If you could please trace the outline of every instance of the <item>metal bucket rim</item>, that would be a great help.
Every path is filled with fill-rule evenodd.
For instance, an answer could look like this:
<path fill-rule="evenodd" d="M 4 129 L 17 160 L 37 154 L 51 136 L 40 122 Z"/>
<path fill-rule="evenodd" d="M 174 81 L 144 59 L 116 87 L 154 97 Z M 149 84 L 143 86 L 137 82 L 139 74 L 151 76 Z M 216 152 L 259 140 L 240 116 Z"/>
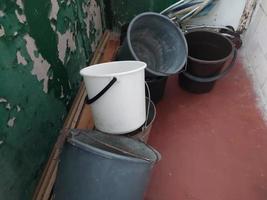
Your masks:
<path fill-rule="evenodd" d="M 185 36 L 184 35 L 181 30 L 177 27 L 175 23 L 167 17 L 161 14 L 153 12 L 145 12 L 143 13 L 142 13 L 133 18 L 133 19 L 130 23 L 127 32 L 127 36 L 126 38 L 128 46 L 135 60 L 141 61 L 137 56 L 133 49 L 131 42 L 131 33 L 130 33 L 134 23 L 140 18 L 141 18 L 144 16 L 150 16 L 148 15 L 159 17 L 162 19 L 166 20 L 166 22 L 175 26 L 177 32 L 183 40 L 183 41 L 185 48 L 185 56 L 179 67 L 177 67 L 176 71 L 172 73 L 160 72 L 152 70 L 148 67 L 146 67 L 146 70 L 151 73 L 158 76 L 167 76 L 176 74 L 183 68 L 187 61 L 188 53 L 188 47 Z"/>
<path fill-rule="evenodd" d="M 215 64 L 219 62 L 223 62 L 227 61 L 231 56 L 232 58 L 232 56 L 234 52 L 234 46 L 231 40 L 219 33 L 213 31 L 205 30 L 191 30 L 186 33 L 185 32 L 185 36 L 191 33 L 198 32 L 212 33 L 213 34 L 219 36 L 223 38 L 230 44 L 232 49 L 230 53 L 225 57 L 221 59 L 213 60 L 204 60 L 196 58 L 193 57 L 189 55 L 189 52 L 188 54 L 188 58 L 194 61 L 210 64 Z"/>
<path fill-rule="evenodd" d="M 149 161 L 145 159 L 133 157 L 134 156 L 128 156 L 121 154 L 114 153 L 109 151 L 98 148 L 93 146 L 94 145 L 84 144 L 83 142 L 79 141 L 72 137 L 69 137 L 67 141 L 72 145 L 75 147 L 76 146 L 83 150 L 99 156 L 102 157 L 109 159 L 118 159 L 120 160 L 133 162 L 147 164 L 152 165 L 157 162 L 160 158 L 161 157 L 157 156 L 161 154 L 156 150 L 148 145 L 144 144 L 143 142 L 137 141 L 133 139 L 127 137 L 121 136 L 122 137 L 126 140 L 131 140 L 134 142 L 139 142 L 146 146 L 149 150 L 155 154 L 155 160 L 149 160 Z M 83 133 L 82 129 L 81 131 L 80 129 L 80 133 L 77 134 L 79 134 Z M 92 130 L 92 132 L 100 132 L 98 131 Z"/>

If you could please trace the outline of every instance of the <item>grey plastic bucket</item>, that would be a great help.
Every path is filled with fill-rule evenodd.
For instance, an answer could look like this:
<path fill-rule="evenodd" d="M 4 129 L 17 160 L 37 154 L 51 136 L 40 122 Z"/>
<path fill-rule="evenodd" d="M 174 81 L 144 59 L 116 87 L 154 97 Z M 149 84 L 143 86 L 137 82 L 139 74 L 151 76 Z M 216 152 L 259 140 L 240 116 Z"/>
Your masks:
<path fill-rule="evenodd" d="M 156 117 L 156 108 L 153 102 L 150 100 L 150 104 L 148 104 L 149 102 L 148 102 L 149 100 L 147 98 L 146 104 L 147 108 L 149 106 L 148 113 L 146 121 L 146 123 L 141 127 L 135 131 L 132 132 L 126 135 L 127 136 L 141 141 L 147 143 L 152 127 L 154 121 Z"/>
<path fill-rule="evenodd" d="M 126 38 L 123 43 L 118 53 L 117 60 L 138 60 L 147 63 L 146 73 L 147 72 L 149 76 L 167 76 L 175 74 L 179 72 L 184 66 L 186 62 L 188 53 L 187 44 L 184 36 L 180 29 L 168 18 L 164 16 L 157 13 L 150 12 L 146 12 L 139 15 L 134 18 L 131 22 L 128 28 Z"/>
<path fill-rule="evenodd" d="M 148 183 L 153 166 L 160 158 L 160 154 L 150 146 L 136 140 L 122 136 L 116 136 L 95 131 L 84 132 L 86 131 L 71 130 L 71 136 L 65 144 L 61 155 L 54 192 L 54 196 L 56 200 L 142 200 Z"/>

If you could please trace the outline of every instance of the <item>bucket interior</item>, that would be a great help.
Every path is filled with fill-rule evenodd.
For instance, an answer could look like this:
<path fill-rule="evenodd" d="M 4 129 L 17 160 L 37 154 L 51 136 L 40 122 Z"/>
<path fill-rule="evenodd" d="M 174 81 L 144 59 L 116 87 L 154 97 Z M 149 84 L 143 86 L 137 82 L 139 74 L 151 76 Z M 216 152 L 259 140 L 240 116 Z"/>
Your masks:
<path fill-rule="evenodd" d="M 192 31 L 194 32 L 190 32 L 185 35 L 187 41 L 189 54 L 190 57 L 193 58 L 205 61 L 214 61 L 224 59 L 230 55 L 233 49 L 233 47 L 231 43 L 228 39 L 221 35 L 220 34 L 207 31 Z"/>
<path fill-rule="evenodd" d="M 146 66 L 147 65 L 143 62 L 137 61 L 120 61 L 116 62 L 111 62 L 94 65 L 90 66 L 85 68 L 80 71 L 81 75 L 86 76 L 97 76 L 97 77 L 122 75 L 123 74 L 127 74 L 144 69 Z"/>
<path fill-rule="evenodd" d="M 178 72 L 183 66 L 186 60 L 187 54 L 187 48 L 184 36 L 182 34 L 175 25 L 163 16 L 149 13 L 151 14 L 142 14 L 131 22 L 128 31 L 128 42 L 133 55 L 138 60 L 146 62 L 148 67 L 147 70 L 157 75 L 161 75 L 159 73 L 173 74 Z"/>
<path fill-rule="evenodd" d="M 117 136 L 106 134 L 96 131 L 78 131 L 78 135 L 76 130 L 72 130 L 73 135 L 68 141 L 76 146 L 79 146 L 84 149 L 92 152 L 96 153 L 105 157 L 111 157 L 124 159 L 135 158 L 139 158 L 140 160 L 144 160 L 148 161 L 153 162 L 157 161 L 158 157 L 154 150 L 145 144 L 136 140 L 122 136 Z"/>

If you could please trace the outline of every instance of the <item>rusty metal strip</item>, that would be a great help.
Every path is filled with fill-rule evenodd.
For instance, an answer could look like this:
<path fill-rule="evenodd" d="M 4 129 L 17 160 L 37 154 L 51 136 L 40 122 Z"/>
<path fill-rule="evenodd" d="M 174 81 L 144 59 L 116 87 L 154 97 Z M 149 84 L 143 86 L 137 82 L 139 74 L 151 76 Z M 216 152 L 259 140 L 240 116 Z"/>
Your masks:
<path fill-rule="evenodd" d="M 240 20 L 239 27 L 237 29 L 238 32 L 242 33 L 247 30 L 248 27 L 250 23 L 255 9 L 258 2 L 258 0 L 247 0 L 246 5 Z"/>

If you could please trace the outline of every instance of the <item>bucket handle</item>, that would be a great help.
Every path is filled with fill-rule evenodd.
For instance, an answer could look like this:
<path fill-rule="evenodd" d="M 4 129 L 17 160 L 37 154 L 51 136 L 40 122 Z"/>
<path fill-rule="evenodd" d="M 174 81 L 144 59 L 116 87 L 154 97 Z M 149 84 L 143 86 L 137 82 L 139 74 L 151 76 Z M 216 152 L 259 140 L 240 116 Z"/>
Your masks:
<path fill-rule="evenodd" d="M 147 129 L 147 125 L 149 114 L 151 103 L 149 103 L 153 100 L 151 100 L 151 96 L 150 89 L 147 82 L 145 82 L 145 85 L 148 92 L 148 97 L 145 98 L 148 98 L 148 102 L 149 100 L 146 112 L 146 119 L 145 123 L 143 127 L 143 132 L 146 127 Z"/>
<path fill-rule="evenodd" d="M 186 60 L 184 68 L 179 72 L 177 73 L 180 74 L 186 72 L 188 67 L 188 61 Z"/>
<path fill-rule="evenodd" d="M 112 86 L 117 80 L 116 76 L 115 78 L 114 76 L 113 78 L 100 92 L 92 98 L 91 99 L 87 98 L 86 101 L 87 104 L 91 104 L 93 103 L 106 93 Z"/>
<path fill-rule="evenodd" d="M 195 81 L 204 83 L 209 82 L 215 81 L 225 76 L 235 65 L 236 60 L 237 56 L 237 50 L 235 47 L 234 52 L 234 54 L 232 59 L 230 63 L 225 69 L 224 71 L 223 71 L 218 75 L 211 77 L 197 77 L 190 74 L 186 72 L 183 72 L 184 75 L 190 79 L 195 80 Z"/>

